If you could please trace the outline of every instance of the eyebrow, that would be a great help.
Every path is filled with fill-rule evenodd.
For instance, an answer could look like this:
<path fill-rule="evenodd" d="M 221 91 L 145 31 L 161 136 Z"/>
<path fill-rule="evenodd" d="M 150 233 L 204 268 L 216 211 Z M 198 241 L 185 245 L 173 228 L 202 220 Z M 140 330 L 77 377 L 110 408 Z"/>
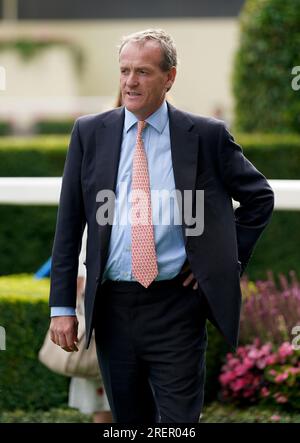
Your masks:
<path fill-rule="evenodd" d="M 136 67 L 133 69 L 138 70 L 143 69 L 148 70 L 146 69 L 151 69 L 151 66 L 149 65 L 144 65 Z M 124 65 L 120 65 L 120 69 L 128 67 L 125 63 Z"/>

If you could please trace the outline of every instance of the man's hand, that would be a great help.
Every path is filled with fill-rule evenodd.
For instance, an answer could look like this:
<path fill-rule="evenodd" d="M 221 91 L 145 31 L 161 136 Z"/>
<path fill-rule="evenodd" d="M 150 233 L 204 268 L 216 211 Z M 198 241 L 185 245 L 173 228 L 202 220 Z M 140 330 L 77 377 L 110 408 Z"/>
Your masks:
<path fill-rule="evenodd" d="M 186 279 L 184 280 L 183 285 L 183 286 L 187 286 L 193 283 L 193 288 L 195 291 L 198 287 L 198 283 L 195 278 L 193 274 L 190 269 L 190 266 L 188 262 L 183 268 L 181 271 L 182 274 L 188 272 L 186 271 L 190 271 L 190 272 Z"/>
<path fill-rule="evenodd" d="M 50 329 L 50 337 L 52 341 L 63 349 L 68 352 L 79 351 L 75 343 L 79 342 L 77 334 L 78 330 L 78 321 L 76 316 L 59 316 L 51 318 Z"/>

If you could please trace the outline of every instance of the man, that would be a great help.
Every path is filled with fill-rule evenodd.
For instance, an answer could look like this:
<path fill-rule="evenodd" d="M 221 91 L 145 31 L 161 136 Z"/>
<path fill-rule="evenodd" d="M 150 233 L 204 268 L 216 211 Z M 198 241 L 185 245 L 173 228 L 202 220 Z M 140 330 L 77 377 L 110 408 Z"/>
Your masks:
<path fill-rule="evenodd" d="M 95 328 L 98 357 L 114 420 L 122 423 L 198 422 L 202 407 L 205 375 L 206 319 L 210 319 L 233 348 L 237 348 L 241 299 L 240 276 L 248 263 L 256 242 L 270 219 L 273 208 L 273 192 L 264 176 L 247 160 L 221 121 L 205 118 L 179 111 L 165 101 L 165 97 L 176 77 L 177 54 L 172 38 L 161 30 L 146 30 L 124 38 L 119 50 L 120 78 L 123 107 L 101 114 L 79 118 L 74 126 L 64 172 L 52 259 L 50 306 L 52 318 L 50 327 L 52 340 L 67 351 L 76 351 L 77 320 L 75 315 L 76 279 L 82 233 L 87 222 L 88 229 L 87 260 L 87 279 L 85 303 L 88 344 L 92 329 Z M 169 224 L 152 222 L 170 211 L 164 199 L 159 205 L 151 192 L 156 190 L 176 193 Z M 241 204 L 234 212 L 232 198 Z M 131 223 L 120 223 L 120 217 L 129 219 Z M 114 192 L 115 198 L 111 200 L 109 192 Z M 179 224 L 174 220 L 181 216 Z"/>

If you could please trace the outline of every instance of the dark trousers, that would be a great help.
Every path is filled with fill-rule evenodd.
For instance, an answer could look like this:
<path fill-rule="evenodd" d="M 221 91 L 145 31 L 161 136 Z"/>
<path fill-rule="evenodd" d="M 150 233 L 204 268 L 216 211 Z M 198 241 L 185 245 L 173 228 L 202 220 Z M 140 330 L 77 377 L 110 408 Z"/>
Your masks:
<path fill-rule="evenodd" d="M 174 279 L 154 282 L 146 289 L 136 282 L 118 282 L 106 281 L 103 285 L 96 304 L 95 331 L 98 358 L 104 384 L 115 423 L 197 423 L 203 406 L 205 375 L 205 353 L 207 345 L 206 317 L 201 290 L 194 290 L 190 287 L 182 287 L 182 276 L 178 276 Z"/>

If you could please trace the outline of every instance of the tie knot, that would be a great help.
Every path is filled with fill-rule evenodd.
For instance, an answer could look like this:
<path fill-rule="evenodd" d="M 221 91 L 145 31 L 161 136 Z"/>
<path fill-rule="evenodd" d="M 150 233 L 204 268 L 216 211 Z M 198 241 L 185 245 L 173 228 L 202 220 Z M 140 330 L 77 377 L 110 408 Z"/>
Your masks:
<path fill-rule="evenodd" d="M 147 122 L 145 121 L 138 121 L 138 124 L 137 137 L 141 137 L 142 133 L 142 132 L 146 126 L 147 124 Z"/>

